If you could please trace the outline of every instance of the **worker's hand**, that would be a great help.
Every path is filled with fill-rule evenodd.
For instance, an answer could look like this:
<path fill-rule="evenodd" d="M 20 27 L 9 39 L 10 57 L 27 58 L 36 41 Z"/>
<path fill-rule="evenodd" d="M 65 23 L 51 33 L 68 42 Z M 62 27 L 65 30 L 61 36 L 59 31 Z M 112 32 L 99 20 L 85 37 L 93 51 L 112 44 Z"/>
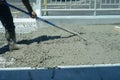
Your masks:
<path fill-rule="evenodd" d="M 37 16 L 37 15 L 33 10 L 31 13 L 31 17 L 34 18 L 38 17 Z"/>

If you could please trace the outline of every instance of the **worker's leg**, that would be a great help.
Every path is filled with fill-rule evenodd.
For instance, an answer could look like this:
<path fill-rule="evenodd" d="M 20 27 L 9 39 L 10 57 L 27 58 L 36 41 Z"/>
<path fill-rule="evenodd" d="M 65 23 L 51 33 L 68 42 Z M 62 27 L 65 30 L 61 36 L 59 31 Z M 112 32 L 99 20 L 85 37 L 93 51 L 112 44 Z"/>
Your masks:
<path fill-rule="evenodd" d="M 2 23 L 5 28 L 6 34 L 5 32 L 5 36 L 7 40 L 9 45 L 9 49 L 12 50 L 16 50 L 20 48 L 18 46 L 17 48 L 16 41 L 15 28 L 13 21 L 13 18 L 10 11 L 9 7 L 8 7 L 4 5 L 3 4 L 2 8 L 1 7 L 0 9 L 2 9 L 1 12 L 2 11 L 0 15 L 0 19 Z"/>

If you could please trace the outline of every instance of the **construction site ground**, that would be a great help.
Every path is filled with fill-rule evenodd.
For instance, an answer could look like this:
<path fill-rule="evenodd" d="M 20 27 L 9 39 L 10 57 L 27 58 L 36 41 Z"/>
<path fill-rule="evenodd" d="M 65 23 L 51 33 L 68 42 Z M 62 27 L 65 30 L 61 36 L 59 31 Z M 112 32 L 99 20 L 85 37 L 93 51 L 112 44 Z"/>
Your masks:
<path fill-rule="evenodd" d="M 5 38 L 4 33 L 0 33 L 1 37 L 0 38 L 0 61 L 2 62 L 4 61 L 0 67 L 43 67 L 65 66 L 72 65 L 83 65 L 102 64 L 111 64 L 120 63 L 120 28 L 118 27 L 114 27 L 117 25 L 81 25 L 74 24 L 70 25 L 61 25 L 63 28 L 80 33 L 80 36 L 71 36 L 73 35 L 64 31 L 50 26 L 36 29 L 36 31 L 28 33 L 17 33 L 17 43 L 21 45 L 23 47 L 19 50 L 18 50 L 10 52 L 8 49 L 7 42 Z M 86 41 L 85 42 L 82 38 L 86 39 Z M 120 26 L 118 23 L 117 26 Z"/>

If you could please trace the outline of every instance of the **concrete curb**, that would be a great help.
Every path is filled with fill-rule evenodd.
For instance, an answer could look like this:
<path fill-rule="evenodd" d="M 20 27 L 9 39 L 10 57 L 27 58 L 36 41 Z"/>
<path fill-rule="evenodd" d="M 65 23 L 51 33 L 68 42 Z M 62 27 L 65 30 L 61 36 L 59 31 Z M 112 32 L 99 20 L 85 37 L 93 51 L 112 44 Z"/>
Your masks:
<path fill-rule="evenodd" d="M 26 68 L 1 68 L 0 71 L 0 80 L 120 80 L 120 64 L 100 64 L 98 65 L 88 65 L 72 66 L 66 66 L 50 68 L 28 68 L 30 67 Z"/>

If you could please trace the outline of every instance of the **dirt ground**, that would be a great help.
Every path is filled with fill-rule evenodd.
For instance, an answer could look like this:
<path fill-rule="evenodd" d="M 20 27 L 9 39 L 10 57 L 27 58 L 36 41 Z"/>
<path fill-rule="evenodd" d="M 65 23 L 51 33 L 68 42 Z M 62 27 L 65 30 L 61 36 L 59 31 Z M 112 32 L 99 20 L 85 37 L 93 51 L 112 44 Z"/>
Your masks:
<path fill-rule="evenodd" d="M 3 44 L 7 43 L 4 37 L 4 33 L 0 33 L 1 37 L 0 38 L 0 46 L 1 44 L 0 51 L 0 57 L 4 58 L 7 63 L 2 66 L 3 67 L 52 67 L 57 66 L 76 65 L 83 65 L 83 64 L 87 65 L 92 64 L 107 64 L 120 63 L 120 33 L 119 29 L 115 30 L 115 25 L 76 25 L 72 24 L 74 25 L 61 25 L 65 27 L 64 28 L 80 33 L 80 36 L 73 36 L 70 34 L 62 30 L 52 27 L 46 27 L 38 29 L 34 32 L 32 32 L 28 34 L 17 34 L 17 42 L 22 45 L 22 49 L 11 52 L 8 51 L 8 46 Z M 83 38 L 87 40 L 85 42 L 83 39 Z M 7 64 L 11 62 L 14 62 L 10 64 Z"/>

